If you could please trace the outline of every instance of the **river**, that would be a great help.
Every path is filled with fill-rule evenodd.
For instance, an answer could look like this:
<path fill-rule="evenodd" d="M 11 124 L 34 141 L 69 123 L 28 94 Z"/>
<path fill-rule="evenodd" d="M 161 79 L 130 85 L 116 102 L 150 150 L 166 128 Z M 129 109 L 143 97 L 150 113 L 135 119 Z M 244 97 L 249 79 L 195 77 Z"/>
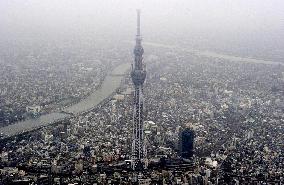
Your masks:
<path fill-rule="evenodd" d="M 130 63 L 126 63 L 118 66 L 111 72 L 109 73 L 103 81 L 101 87 L 97 90 L 84 99 L 79 102 L 68 107 L 63 110 L 66 112 L 76 114 L 87 111 L 99 104 L 108 97 L 113 94 L 120 85 L 123 78 L 126 72 L 130 69 Z M 64 113 L 54 112 L 48 114 L 42 115 L 38 118 L 30 119 L 24 121 L 20 121 L 10 125 L 4 127 L 0 127 L 0 133 L 3 133 L 4 136 L 13 136 L 23 132 L 30 131 L 37 128 L 48 125 L 57 121 L 70 117 L 70 115 Z"/>
<path fill-rule="evenodd" d="M 217 53 L 217 52 L 201 50 L 186 48 L 176 45 L 164 44 L 153 42 L 148 42 L 144 41 L 143 44 L 143 45 L 155 47 L 165 48 L 172 49 L 176 49 L 187 52 L 191 53 L 191 54 L 203 57 L 214 58 L 223 59 L 229 62 L 235 62 L 254 63 L 262 64 L 277 65 L 284 65 L 284 63 L 273 61 L 258 59 L 251 58 L 245 57 L 236 56 L 222 53 Z M 131 41 L 124 41 L 128 43 L 134 43 Z"/>

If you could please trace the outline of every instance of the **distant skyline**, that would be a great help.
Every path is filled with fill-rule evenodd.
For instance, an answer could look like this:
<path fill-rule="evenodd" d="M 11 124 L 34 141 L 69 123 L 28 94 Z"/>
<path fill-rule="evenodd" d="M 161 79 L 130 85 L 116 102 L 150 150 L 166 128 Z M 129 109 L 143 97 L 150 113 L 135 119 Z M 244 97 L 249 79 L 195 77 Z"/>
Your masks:
<path fill-rule="evenodd" d="M 39 0 L 8 0 L 10 1 L 2 0 L 0 4 L 1 17 L 0 18 L 0 39 L 9 39 L 10 36 L 16 36 L 20 38 L 46 38 L 56 36 L 69 38 L 71 36 L 84 38 L 87 34 L 95 38 L 103 35 L 106 37 L 110 36 L 123 39 L 128 38 L 131 40 L 135 34 L 135 11 L 137 8 L 141 9 L 143 17 L 141 22 L 143 35 L 146 35 L 146 39 L 151 40 L 155 39 L 166 40 L 182 41 L 194 46 L 203 46 L 223 43 L 221 47 L 228 45 L 239 45 L 244 48 L 247 44 L 248 48 L 259 47 L 263 50 L 267 47 L 282 50 L 284 43 L 284 1 L 280 0 L 204 0 L 200 1 L 192 0 L 97 0 Z"/>

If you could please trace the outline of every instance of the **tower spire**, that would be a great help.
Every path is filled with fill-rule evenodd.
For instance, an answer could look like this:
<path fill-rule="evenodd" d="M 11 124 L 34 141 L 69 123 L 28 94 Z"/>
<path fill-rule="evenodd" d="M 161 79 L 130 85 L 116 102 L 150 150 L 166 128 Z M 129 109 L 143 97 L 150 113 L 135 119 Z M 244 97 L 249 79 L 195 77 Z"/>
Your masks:
<path fill-rule="evenodd" d="M 137 9 L 137 36 L 140 37 L 140 9 Z"/>

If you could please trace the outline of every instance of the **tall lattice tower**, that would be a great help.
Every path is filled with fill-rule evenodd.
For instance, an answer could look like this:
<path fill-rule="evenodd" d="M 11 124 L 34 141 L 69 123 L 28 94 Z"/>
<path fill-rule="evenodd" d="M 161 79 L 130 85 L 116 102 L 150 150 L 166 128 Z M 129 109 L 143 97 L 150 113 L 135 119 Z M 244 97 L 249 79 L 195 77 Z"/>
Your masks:
<path fill-rule="evenodd" d="M 132 68 L 131 75 L 135 90 L 134 95 L 134 99 L 133 122 L 133 130 L 132 153 L 132 166 L 133 170 L 138 171 L 144 169 L 144 162 L 146 155 L 146 150 L 144 141 L 144 137 L 143 114 L 143 84 L 145 80 L 146 76 L 146 73 L 145 66 L 143 63 L 143 56 L 144 50 L 141 44 L 141 40 L 142 40 L 140 33 L 140 10 L 137 10 L 137 27 L 136 44 L 134 50 L 134 55 L 135 57 L 133 65 L 132 63 Z"/>

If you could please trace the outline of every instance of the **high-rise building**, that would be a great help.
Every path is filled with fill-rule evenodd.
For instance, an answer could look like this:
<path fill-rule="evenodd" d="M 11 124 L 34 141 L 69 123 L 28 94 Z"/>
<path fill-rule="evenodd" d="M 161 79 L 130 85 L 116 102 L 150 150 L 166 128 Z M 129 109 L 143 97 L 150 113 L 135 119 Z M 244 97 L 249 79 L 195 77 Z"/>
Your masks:
<path fill-rule="evenodd" d="M 180 150 L 180 155 L 182 158 L 189 159 L 193 157 L 194 149 L 194 140 L 195 134 L 193 130 L 189 128 L 186 128 L 182 130 L 181 129 L 179 138 Z"/>
<path fill-rule="evenodd" d="M 143 108 L 143 85 L 146 77 L 146 73 L 145 66 L 143 63 L 143 56 L 144 50 L 141 44 L 142 39 L 140 33 L 140 10 L 137 10 L 137 27 L 136 44 L 134 50 L 134 62 L 132 65 L 131 77 L 134 85 L 135 90 L 134 93 L 133 126 L 133 130 L 132 153 L 132 168 L 137 171 L 142 170 L 144 167 L 144 163 L 146 155 L 146 150 L 144 141 Z"/>

